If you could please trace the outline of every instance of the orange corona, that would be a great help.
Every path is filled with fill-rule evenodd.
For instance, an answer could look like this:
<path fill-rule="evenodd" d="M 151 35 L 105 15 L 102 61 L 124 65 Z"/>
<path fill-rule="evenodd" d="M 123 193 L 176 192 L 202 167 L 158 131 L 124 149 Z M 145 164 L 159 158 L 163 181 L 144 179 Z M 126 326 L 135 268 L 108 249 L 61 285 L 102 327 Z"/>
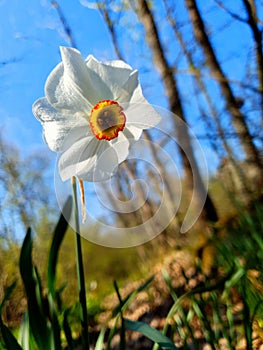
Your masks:
<path fill-rule="evenodd" d="M 115 101 L 111 100 L 104 100 L 97 103 L 93 108 L 91 112 L 90 119 L 90 123 L 91 129 L 93 133 L 98 140 L 112 140 L 118 136 L 119 131 L 123 131 L 125 126 L 126 118 L 123 112 L 123 108 Z"/>

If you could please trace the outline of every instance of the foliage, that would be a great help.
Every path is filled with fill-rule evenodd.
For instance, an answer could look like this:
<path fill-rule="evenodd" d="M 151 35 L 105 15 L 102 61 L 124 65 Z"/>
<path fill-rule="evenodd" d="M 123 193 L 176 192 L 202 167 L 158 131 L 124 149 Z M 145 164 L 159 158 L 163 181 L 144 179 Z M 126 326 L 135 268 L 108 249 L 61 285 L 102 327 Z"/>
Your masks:
<path fill-rule="evenodd" d="M 41 213 L 53 218 L 51 214 L 54 210 L 53 206 L 54 198 L 51 194 L 46 180 L 49 160 L 39 152 L 32 153 L 26 156 L 22 155 L 19 149 L 5 140 L 0 129 L 0 197 L 1 201 L 0 212 L 0 224 L 1 232 L 0 237 L 5 238 L 18 239 L 21 232 L 29 226 L 34 227 L 37 223 Z"/>
<path fill-rule="evenodd" d="M 181 348 L 188 348 L 192 343 L 197 350 L 201 339 L 210 344 L 212 349 L 216 349 L 223 340 L 228 344 L 229 349 L 234 349 L 242 337 L 246 338 L 247 349 L 252 349 L 252 333 L 257 325 L 261 324 L 263 317 L 263 306 L 262 291 L 263 287 L 262 266 L 263 241 L 262 236 L 263 224 L 262 220 L 263 208 L 262 204 L 255 204 L 253 210 L 240 214 L 239 218 L 231 223 L 227 231 L 220 229 L 220 233 L 213 237 L 212 241 L 216 248 L 215 271 L 212 275 L 205 277 L 199 285 L 187 291 L 183 291 L 173 287 L 173 282 L 164 269 L 163 276 L 174 302 L 166 318 L 166 322 L 162 333 L 143 322 L 133 321 L 126 318 L 124 314 L 138 293 L 148 289 L 153 280 L 152 276 L 123 299 L 116 281 L 114 285 L 120 304 L 111 312 L 114 320 L 114 327 L 107 333 L 105 328 L 101 328 L 101 333 L 92 341 L 97 342 L 96 349 L 110 349 L 111 343 L 115 334 L 120 333 L 120 349 L 126 349 L 126 331 L 136 331 L 147 337 L 154 343 L 153 348 L 176 349 L 174 342 Z M 43 289 L 37 268 L 32 261 L 32 239 L 31 230 L 27 232 L 21 251 L 20 260 L 20 269 L 28 300 L 28 310 L 21 325 L 19 341 L 14 335 L 12 331 L 4 324 L 1 316 L 0 326 L 3 343 L 7 349 L 64 349 L 74 349 L 78 341 L 79 309 L 77 305 L 70 308 L 61 303 L 61 296 L 64 292 L 64 288 L 58 288 L 56 281 L 56 270 L 61 244 L 67 230 L 67 223 L 62 215 L 55 230 L 49 256 L 49 260 L 47 272 L 47 289 Z M 15 287 L 14 282 L 6 291 L 0 307 L 2 313 L 4 303 L 8 301 Z M 94 299 L 94 304 L 88 310 L 94 313 L 99 312 L 99 306 Z M 201 337 L 196 335 L 195 328 L 197 323 L 202 331 Z M 243 306 L 235 311 L 236 297 Z M 197 270 L 202 273 L 202 266 L 198 263 Z M 66 205 L 69 211 L 71 206 L 70 199 Z"/>
<path fill-rule="evenodd" d="M 32 255 L 32 239 L 31 230 L 28 229 L 21 251 L 20 258 L 20 271 L 26 292 L 28 305 L 28 310 L 21 327 L 21 332 L 20 339 L 24 349 L 35 349 L 36 345 L 39 350 L 43 349 L 62 349 L 62 327 L 69 347 L 73 349 L 73 335 L 68 320 L 70 309 L 66 309 L 61 306 L 60 294 L 63 289 L 57 290 L 56 285 L 56 269 L 59 250 L 63 239 L 67 229 L 68 224 L 63 215 L 61 216 L 55 230 L 49 256 L 47 275 L 47 291 L 44 292 L 37 267 L 33 264 Z M 127 329 L 134 329 L 140 331 L 151 339 L 155 340 L 159 343 L 166 349 L 176 349 L 172 342 L 166 337 L 157 331 L 146 325 L 142 328 L 142 324 L 126 320 L 125 321 Z M 4 345 L 7 349 L 22 349 L 21 347 L 9 328 L 4 325 L 0 316 L 0 327 L 2 338 Z M 136 293 L 146 288 L 153 278 L 151 278 L 123 301 L 121 299 L 119 311 L 113 312 L 116 319 L 116 332 L 119 317 L 122 317 L 122 309 L 126 307 Z M 0 313 L 6 300 L 9 298 L 10 294 L 14 287 L 13 283 L 8 289 L 1 304 Z M 71 199 L 69 198 L 64 207 L 64 212 L 71 213 Z M 98 339 L 97 348 L 102 348 L 102 342 L 103 332 Z M 109 345 L 112 338 L 113 337 L 109 337 Z M 116 289 L 120 295 L 118 289 L 116 283 Z"/>

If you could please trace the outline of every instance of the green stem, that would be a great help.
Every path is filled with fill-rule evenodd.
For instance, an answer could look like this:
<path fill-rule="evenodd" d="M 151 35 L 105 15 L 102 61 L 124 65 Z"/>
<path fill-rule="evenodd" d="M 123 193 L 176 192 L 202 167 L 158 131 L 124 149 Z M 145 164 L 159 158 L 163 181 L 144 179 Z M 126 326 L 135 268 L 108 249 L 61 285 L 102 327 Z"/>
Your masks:
<path fill-rule="evenodd" d="M 82 342 L 83 348 L 89 350 L 89 344 L 88 323 L 88 318 L 87 307 L 86 296 L 85 285 L 84 270 L 82 256 L 81 238 L 79 232 L 80 232 L 79 221 L 79 216 L 77 198 L 76 182 L 76 178 L 72 176 L 72 187 L 74 207 L 75 227 L 75 242 L 77 261 L 76 263 L 77 271 L 78 286 L 79 298 L 82 313 L 81 317 L 82 333 Z"/>

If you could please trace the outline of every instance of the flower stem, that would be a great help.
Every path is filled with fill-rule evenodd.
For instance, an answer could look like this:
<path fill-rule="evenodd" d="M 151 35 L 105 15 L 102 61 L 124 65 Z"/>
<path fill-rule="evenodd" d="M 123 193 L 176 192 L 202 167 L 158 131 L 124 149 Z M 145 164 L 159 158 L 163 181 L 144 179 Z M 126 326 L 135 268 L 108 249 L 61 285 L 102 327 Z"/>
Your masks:
<path fill-rule="evenodd" d="M 86 296 L 85 285 L 84 270 L 82 256 L 81 238 L 79 232 L 80 232 L 79 225 L 79 216 L 77 199 L 76 178 L 72 176 L 72 187 L 74 207 L 75 229 L 75 241 L 77 261 L 76 261 L 78 285 L 79 299 L 82 313 L 81 317 L 82 333 L 82 345 L 85 350 L 89 350 L 89 344 L 88 323 L 88 318 L 87 307 Z"/>

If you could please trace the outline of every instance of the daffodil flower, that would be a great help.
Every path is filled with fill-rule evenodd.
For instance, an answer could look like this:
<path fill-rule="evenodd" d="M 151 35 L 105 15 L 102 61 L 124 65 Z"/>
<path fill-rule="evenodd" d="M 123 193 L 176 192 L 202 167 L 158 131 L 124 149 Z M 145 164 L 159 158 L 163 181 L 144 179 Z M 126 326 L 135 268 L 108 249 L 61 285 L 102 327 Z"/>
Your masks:
<path fill-rule="evenodd" d="M 103 181 L 111 177 L 119 164 L 127 158 L 129 151 L 130 143 L 139 139 L 143 129 L 154 127 L 161 120 L 159 115 L 143 96 L 138 77 L 138 72 L 122 61 L 118 60 L 102 63 L 98 61 L 91 55 L 84 61 L 81 56 L 80 52 L 72 48 L 61 47 L 62 62 L 56 66 L 47 79 L 45 87 L 45 97 L 36 101 L 33 106 L 33 113 L 43 126 L 43 132 L 45 141 L 51 150 L 61 153 L 58 162 L 59 172 L 63 181 L 75 176 L 84 181 Z"/>

